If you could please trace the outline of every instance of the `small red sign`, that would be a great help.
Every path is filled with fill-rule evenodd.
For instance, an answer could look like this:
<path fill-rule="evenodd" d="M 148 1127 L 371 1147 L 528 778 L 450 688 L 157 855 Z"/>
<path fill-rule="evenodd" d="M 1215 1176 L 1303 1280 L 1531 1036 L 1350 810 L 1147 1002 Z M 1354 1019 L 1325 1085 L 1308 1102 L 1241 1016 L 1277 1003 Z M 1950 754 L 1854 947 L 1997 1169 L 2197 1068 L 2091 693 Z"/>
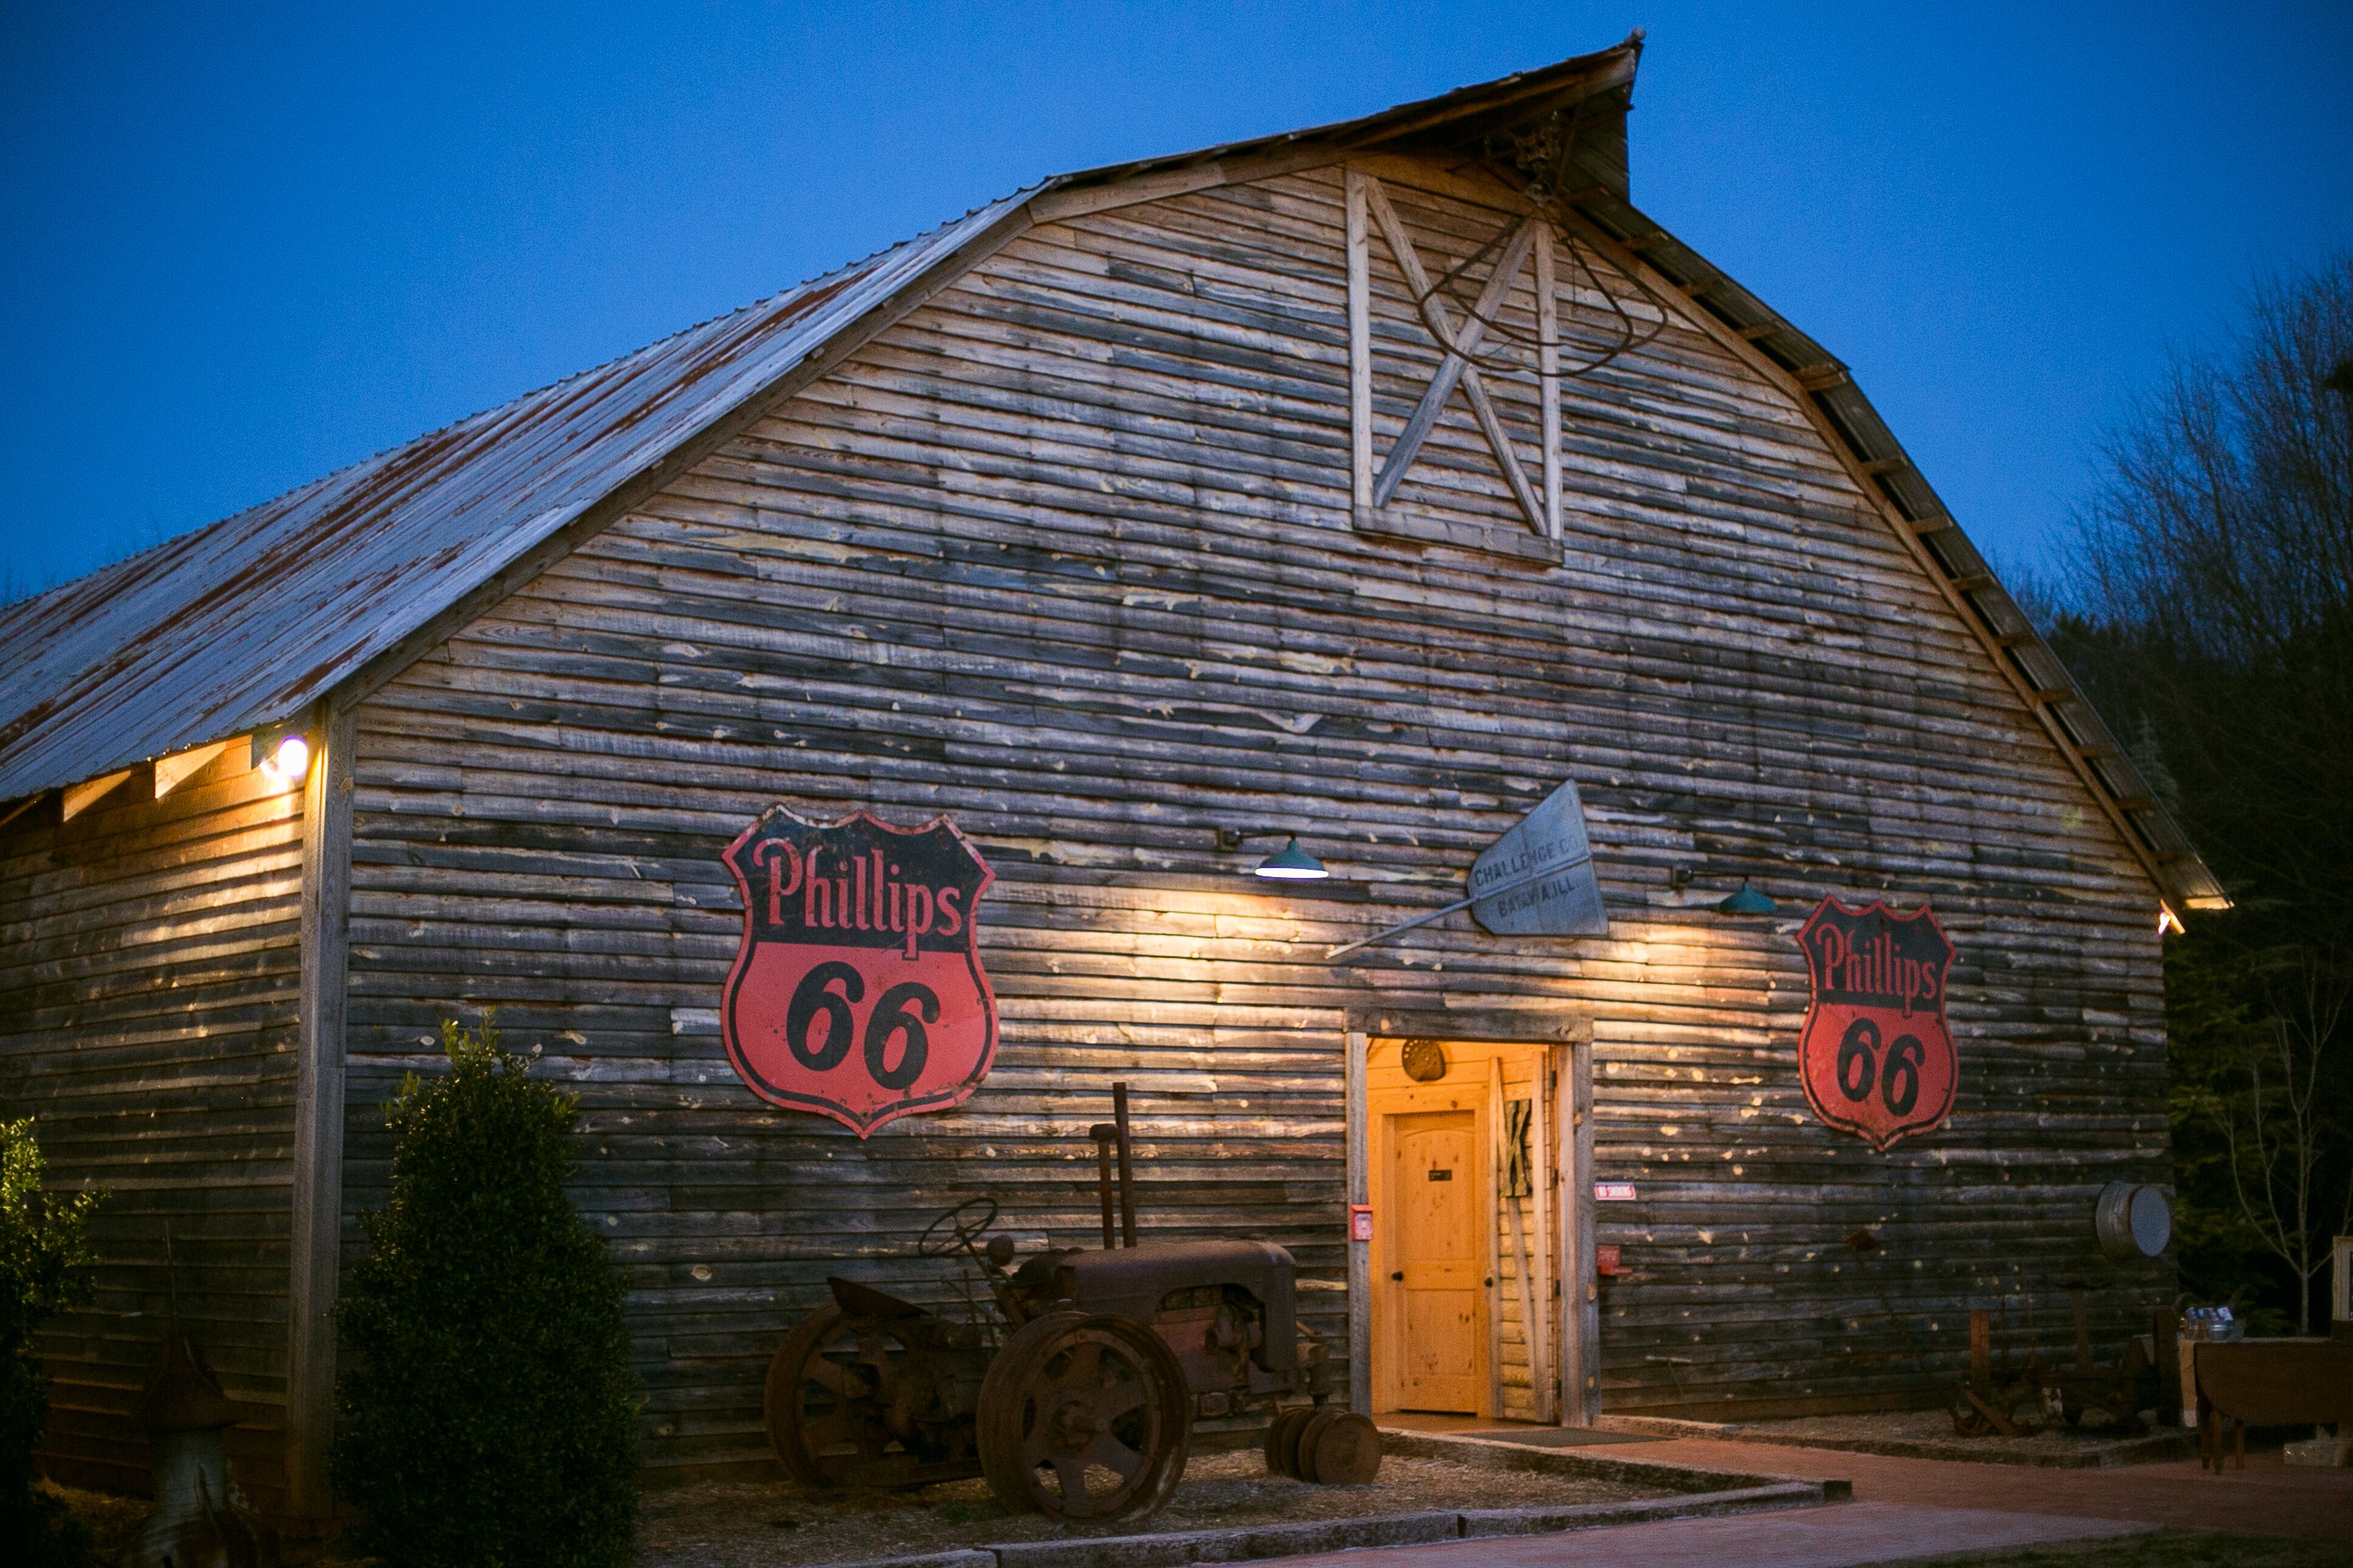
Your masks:
<path fill-rule="evenodd" d="M 1635 1185 L 1630 1183 L 1606 1182 L 1596 1182 L 1593 1193 L 1597 1201 L 1630 1202 L 1638 1200 Z"/>
<path fill-rule="evenodd" d="M 1606 1277 L 1618 1275 L 1623 1272 L 1620 1247 L 1618 1244 L 1596 1244 L 1596 1268 L 1598 1274 Z"/>
<path fill-rule="evenodd" d="M 1374 1239 L 1374 1215 L 1370 1205 L 1350 1205 L 1350 1240 L 1369 1243 Z"/>
<path fill-rule="evenodd" d="M 1811 1106 L 1825 1122 L 1862 1138 L 1882 1152 L 1900 1138 L 1941 1126 L 1951 1111 L 1957 1089 L 1958 1058 L 1945 1018 L 1946 983 L 1956 950 L 1929 910 L 1897 915 L 1878 900 L 1857 910 L 1827 896 L 1797 934 L 1812 978 L 1812 998 L 1799 1043 L 1800 1079 Z"/>
<path fill-rule="evenodd" d="M 723 853 L 744 901 L 744 933 L 721 1009 L 723 1038 L 732 1064 L 749 1088 L 772 1104 L 828 1115 L 864 1136 L 900 1115 L 950 1108 L 966 1099 L 990 1068 L 997 1037 L 997 1007 L 975 943 L 976 906 L 994 878 L 987 863 L 944 816 L 913 829 L 894 826 L 860 811 L 835 822 L 813 824 L 779 805 L 769 809 Z"/>

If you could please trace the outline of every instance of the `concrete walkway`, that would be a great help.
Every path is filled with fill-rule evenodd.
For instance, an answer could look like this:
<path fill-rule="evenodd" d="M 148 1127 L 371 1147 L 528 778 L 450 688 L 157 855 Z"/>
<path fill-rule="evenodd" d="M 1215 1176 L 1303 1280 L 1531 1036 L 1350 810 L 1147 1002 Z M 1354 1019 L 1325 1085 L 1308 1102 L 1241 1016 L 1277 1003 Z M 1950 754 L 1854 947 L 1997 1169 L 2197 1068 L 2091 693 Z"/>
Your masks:
<path fill-rule="evenodd" d="M 2250 1455 L 2244 1471 L 2206 1472 L 2193 1459 L 2095 1471 L 1936 1460 L 1690 1438 L 1591 1449 L 1595 1455 L 1779 1478 L 1852 1482 L 1854 1502 L 1785 1512 L 1662 1521 L 1537 1536 L 1483 1539 L 1272 1560 L 1256 1568 L 1853 1568 L 1958 1552 L 2135 1535 L 2166 1526 L 2353 1541 L 2353 1469 L 2324 1470 L 2285 1467 L 2277 1452 Z M 1482 1436 L 1505 1436 L 1488 1423 L 1409 1416 L 1396 1425 L 1423 1431 L 1483 1426 Z"/>
<path fill-rule="evenodd" d="M 2103 1520 L 1860 1502 L 1779 1513 L 1667 1521 L 1546 1535 L 1494 1538 L 1269 1560 L 1250 1568 L 1852 1568 L 1952 1552 L 2146 1533 L 2151 1525 Z"/>
<path fill-rule="evenodd" d="M 1945 1461 L 1698 1439 L 1677 1439 L 1597 1452 L 1778 1477 L 1850 1479 L 1857 1502 L 2071 1517 L 2320 1539 L 2353 1539 L 2353 1470 L 2286 1467 L 2276 1451 L 2249 1455 L 2245 1470 L 2204 1471 L 2193 1458 L 2103 1470 L 2071 1470 Z"/>

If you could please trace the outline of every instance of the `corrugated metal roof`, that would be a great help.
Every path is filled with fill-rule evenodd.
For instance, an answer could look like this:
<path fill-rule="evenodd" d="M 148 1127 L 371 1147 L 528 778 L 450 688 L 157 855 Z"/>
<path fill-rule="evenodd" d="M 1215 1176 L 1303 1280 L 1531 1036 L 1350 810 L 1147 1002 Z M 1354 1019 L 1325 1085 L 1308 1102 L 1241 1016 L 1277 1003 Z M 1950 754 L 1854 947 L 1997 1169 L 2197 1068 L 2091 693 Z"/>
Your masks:
<path fill-rule="evenodd" d="M 290 493 L 0 611 L 0 802 L 81 780 L 290 718 L 701 431 L 763 392 L 834 335 L 1020 207 L 1027 190 L 894 248 L 390 450 Z"/>

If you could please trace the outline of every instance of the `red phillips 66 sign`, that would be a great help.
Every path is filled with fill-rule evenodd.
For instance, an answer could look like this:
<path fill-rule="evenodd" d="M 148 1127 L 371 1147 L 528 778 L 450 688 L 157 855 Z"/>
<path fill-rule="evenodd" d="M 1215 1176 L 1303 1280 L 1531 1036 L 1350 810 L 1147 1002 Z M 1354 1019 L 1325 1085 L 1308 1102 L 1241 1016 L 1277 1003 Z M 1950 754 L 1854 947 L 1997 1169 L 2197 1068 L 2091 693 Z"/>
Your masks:
<path fill-rule="evenodd" d="M 1885 1150 L 1898 1138 L 1940 1126 L 1952 1110 L 1957 1081 L 1957 1056 L 1945 1019 L 1946 982 L 1956 949 L 1927 909 L 1898 916 L 1879 901 L 1853 910 L 1827 896 L 1798 933 L 1812 982 L 1812 997 L 1799 1046 L 1800 1077 L 1809 1100 L 1821 1120 Z"/>
<path fill-rule="evenodd" d="M 720 1015 L 730 1062 L 754 1092 L 773 1104 L 829 1115 L 865 1137 L 896 1116 L 952 1107 L 967 1098 L 991 1067 L 997 1039 L 997 1009 L 973 940 L 976 903 L 994 878 L 987 863 L 944 816 L 913 829 L 892 826 L 861 811 L 833 823 L 812 824 L 780 805 L 771 807 L 723 854 L 744 900 L 744 929 Z"/>

